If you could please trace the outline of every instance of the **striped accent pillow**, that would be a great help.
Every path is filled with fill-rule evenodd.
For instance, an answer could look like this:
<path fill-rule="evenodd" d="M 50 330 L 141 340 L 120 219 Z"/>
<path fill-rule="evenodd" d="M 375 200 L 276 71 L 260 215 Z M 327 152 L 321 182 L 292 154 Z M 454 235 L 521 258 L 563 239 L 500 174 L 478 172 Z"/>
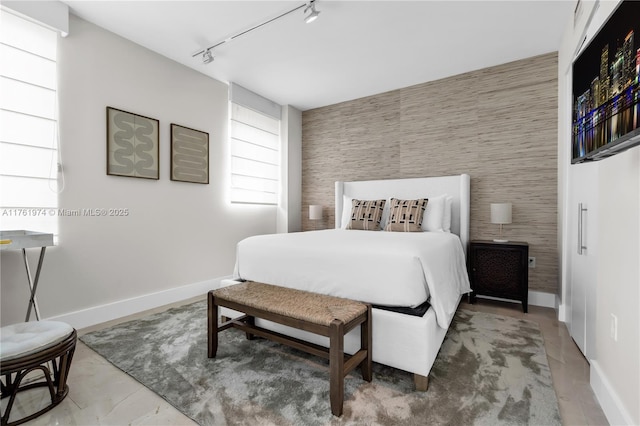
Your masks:
<path fill-rule="evenodd" d="M 387 200 L 361 200 L 353 199 L 352 202 L 351 219 L 346 229 L 369 230 L 378 231 L 380 228 L 380 223 L 384 206 Z"/>
<path fill-rule="evenodd" d="M 411 232 L 421 232 L 424 213 L 428 202 L 427 198 L 411 200 L 404 200 L 393 198 L 391 200 L 389 219 L 384 229 L 386 231 Z"/>

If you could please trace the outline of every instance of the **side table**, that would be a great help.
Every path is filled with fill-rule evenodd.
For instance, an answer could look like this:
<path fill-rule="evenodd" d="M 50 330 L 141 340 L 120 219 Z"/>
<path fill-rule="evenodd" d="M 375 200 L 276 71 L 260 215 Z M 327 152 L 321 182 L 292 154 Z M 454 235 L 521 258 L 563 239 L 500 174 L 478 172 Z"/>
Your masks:
<path fill-rule="evenodd" d="M 471 241 L 470 245 L 468 271 L 472 290 L 471 301 L 475 302 L 475 295 L 483 295 L 521 301 L 523 312 L 527 313 L 528 309 L 528 244 L 523 242 L 515 242 Z"/>
<path fill-rule="evenodd" d="M 11 250 L 22 250 L 23 258 L 26 270 L 30 294 L 30 297 L 25 322 L 29 322 L 32 306 L 35 313 L 36 319 L 40 321 L 40 314 L 36 297 L 36 292 L 47 245 L 48 246 L 54 246 L 53 234 L 44 233 L 22 230 L 13 230 L 9 231 L 0 231 L 0 251 Z M 40 254 L 35 276 L 33 280 L 26 253 L 26 248 L 36 248 L 41 247 Z"/>

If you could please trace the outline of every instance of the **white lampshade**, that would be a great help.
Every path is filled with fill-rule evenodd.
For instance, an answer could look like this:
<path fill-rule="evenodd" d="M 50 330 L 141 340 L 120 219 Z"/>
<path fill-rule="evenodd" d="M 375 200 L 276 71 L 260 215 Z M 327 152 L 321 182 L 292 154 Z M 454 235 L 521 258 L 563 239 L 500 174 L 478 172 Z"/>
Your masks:
<path fill-rule="evenodd" d="M 512 203 L 491 203 L 491 223 L 496 224 L 512 224 Z"/>
<path fill-rule="evenodd" d="M 322 218 L 323 209 L 322 205 L 309 205 L 309 219 L 312 220 L 321 220 Z"/>

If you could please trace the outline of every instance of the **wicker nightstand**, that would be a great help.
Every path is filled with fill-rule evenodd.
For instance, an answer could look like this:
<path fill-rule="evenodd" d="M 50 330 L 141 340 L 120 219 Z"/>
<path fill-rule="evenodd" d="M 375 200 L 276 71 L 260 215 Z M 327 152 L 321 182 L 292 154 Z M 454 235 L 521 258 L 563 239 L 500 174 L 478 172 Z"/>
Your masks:
<path fill-rule="evenodd" d="M 468 269 L 472 291 L 471 302 L 475 303 L 475 295 L 482 295 L 520 301 L 524 312 L 528 312 L 528 244 L 523 242 L 511 242 L 502 243 L 490 241 L 471 241 L 469 253 Z"/>

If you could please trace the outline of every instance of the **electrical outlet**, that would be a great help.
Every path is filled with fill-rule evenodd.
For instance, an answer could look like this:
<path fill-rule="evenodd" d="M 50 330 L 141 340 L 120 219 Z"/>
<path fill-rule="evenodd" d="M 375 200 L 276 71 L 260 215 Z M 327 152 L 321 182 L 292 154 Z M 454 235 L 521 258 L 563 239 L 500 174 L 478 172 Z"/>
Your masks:
<path fill-rule="evenodd" d="M 536 266 L 536 258 L 534 257 L 529 257 L 528 260 L 528 267 L 531 268 L 535 268 Z"/>
<path fill-rule="evenodd" d="M 612 314 L 611 315 L 611 327 L 610 331 L 611 337 L 614 341 L 617 341 L 618 320 L 616 315 Z"/>

